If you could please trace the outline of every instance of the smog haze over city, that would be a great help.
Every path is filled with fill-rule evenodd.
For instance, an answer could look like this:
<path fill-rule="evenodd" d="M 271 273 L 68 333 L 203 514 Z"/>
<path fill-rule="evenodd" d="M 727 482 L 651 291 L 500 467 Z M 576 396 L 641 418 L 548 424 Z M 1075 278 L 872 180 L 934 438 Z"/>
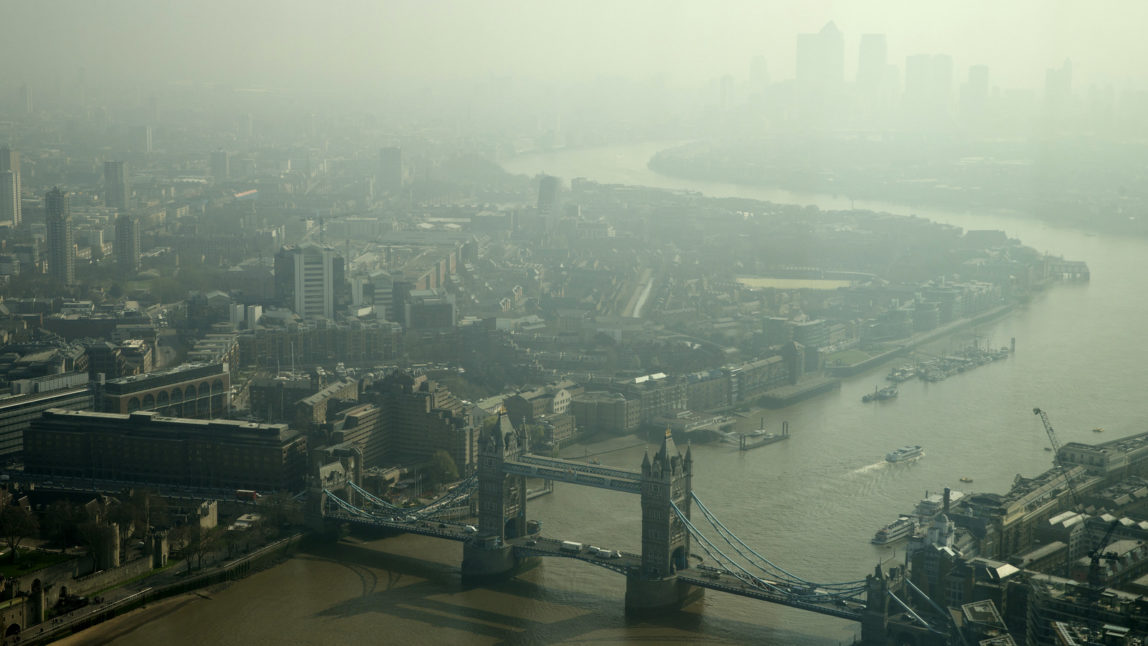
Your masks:
<path fill-rule="evenodd" d="M 528 1 L 8 0 L 0 11 L 0 419 L 0 644 L 496 643 L 861 644 L 1148 644 L 1148 433 L 1141 381 L 1148 286 L 1148 3 L 1129 1 Z"/>

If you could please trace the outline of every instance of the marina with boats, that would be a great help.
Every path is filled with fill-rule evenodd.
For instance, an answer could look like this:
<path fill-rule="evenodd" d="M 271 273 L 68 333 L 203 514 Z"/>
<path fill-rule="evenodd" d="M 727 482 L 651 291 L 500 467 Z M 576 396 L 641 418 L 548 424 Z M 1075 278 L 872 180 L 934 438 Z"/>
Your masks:
<path fill-rule="evenodd" d="M 1015 351 L 1015 337 L 1009 345 L 994 349 L 986 345 L 982 346 L 976 341 L 962 349 L 913 364 L 900 366 L 892 369 L 885 379 L 894 383 L 900 383 L 916 378 L 929 382 L 939 382 L 949 377 L 989 363 L 1005 360 Z"/>

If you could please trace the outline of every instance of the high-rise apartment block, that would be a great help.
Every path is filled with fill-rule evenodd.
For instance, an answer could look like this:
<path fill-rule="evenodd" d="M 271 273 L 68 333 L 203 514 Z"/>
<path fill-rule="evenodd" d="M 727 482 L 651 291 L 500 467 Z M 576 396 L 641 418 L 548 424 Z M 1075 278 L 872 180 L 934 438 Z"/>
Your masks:
<path fill-rule="evenodd" d="M 127 214 L 121 214 L 116 218 L 115 229 L 115 252 L 118 269 L 123 274 L 133 274 L 139 271 L 140 265 L 140 225 L 137 217 Z"/>
<path fill-rule="evenodd" d="M 46 249 L 48 275 L 57 282 L 64 285 L 72 285 L 75 281 L 75 251 L 69 198 L 68 194 L 57 187 L 48 191 L 45 197 Z"/>
<path fill-rule="evenodd" d="M 556 177 L 547 175 L 543 175 L 540 180 L 537 207 L 539 213 L 556 215 L 559 200 L 560 180 Z"/>
<path fill-rule="evenodd" d="M 21 200 L 21 183 L 19 157 L 19 153 L 5 146 L 0 148 L 0 222 L 6 221 L 11 223 L 14 228 L 19 227 L 22 221 Z"/>
<path fill-rule="evenodd" d="M 275 258 L 275 288 L 276 298 L 282 306 L 289 308 L 304 318 L 333 318 L 338 304 L 342 304 L 347 293 L 344 264 L 344 259 L 331 248 L 314 245 L 306 245 L 301 247 L 289 246 L 282 248 Z"/>
<path fill-rule="evenodd" d="M 124 161 L 106 161 L 104 165 L 105 205 L 122 211 L 126 209 L 130 193 L 128 187 Z"/>

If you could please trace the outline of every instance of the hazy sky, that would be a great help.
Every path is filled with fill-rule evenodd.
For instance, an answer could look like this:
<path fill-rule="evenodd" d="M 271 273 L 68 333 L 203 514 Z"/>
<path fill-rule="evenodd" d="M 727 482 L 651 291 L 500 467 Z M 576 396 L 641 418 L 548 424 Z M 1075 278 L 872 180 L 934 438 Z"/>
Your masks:
<path fill-rule="evenodd" d="M 727 74 L 745 79 L 752 56 L 765 55 L 772 81 L 792 78 L 796 33 L 817 31 L 832 19 L 845 34 L 846 78 L 853 79 L 859 35 L 870 32 L 887 34 L 890 62 L 902 66 L 906 54 L 949 53 L 954 57 L 957 83 L 963 81 L 969 64 L 989 64 L 994 85 L 1042 87 L 1045 69 L 1072 58 L 1077 89 L 1094 80 L 1141 85 L 1146 78 L 1148 5 L 1144 0 L 1076 1 L 1046 0 L 735 0 L 713 1 L 635 0 L 484 0 L 480 1 L 388 0 L 0 0 L 0 23 L 9 26 L 0 42 L 0 59 L 18 63 L 7 67 L 8 82 L 56 76 L 71 80 L 82 65 L 91 84 L 110 77 L 148 80 L 202 80 L 251 85 L 360 83 L 382 78 L 419 77 L 434 79 L 504 76 L 581 80 L 603 76 L 661 77 L 673 85 L 695 84 Z"/>

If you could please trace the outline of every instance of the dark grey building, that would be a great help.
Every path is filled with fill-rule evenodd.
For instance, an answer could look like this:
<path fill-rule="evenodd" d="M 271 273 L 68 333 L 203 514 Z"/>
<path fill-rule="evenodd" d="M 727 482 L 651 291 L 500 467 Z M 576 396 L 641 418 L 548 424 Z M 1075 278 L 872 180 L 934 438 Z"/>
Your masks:
<path fill-rule="evenodd" d="M 123 274 L 134 274 L 140 270 L 140 225 L 137 217 L 126 214 L 121 214 L 116 218 L 115 231 L 115 252 L 118 270 Z"/>
<path fill-rule="evenodd" d="M 105 161 L 104 166 L 104 185 L 105 195 L 104 202 L 106 206 L 125 211 L 130 195 L 124 161 Z"/>
<path fill-rule="evenodd" d="M 90 410 L 92 406 L 92 396 L 88 386 L 82 386 L 0 399 L 0 462 L 7 462 L 21 456 L 23 449 L 23 441 L 24 433 L 34 419 L 38 419 L 44 411 L 53 408 L 73 410 Z"/>
<path fill-rule="evenodd" d="M 61 284 L 71 286 L 75 281 L 75 252 L 69 195 L 57 187 L 48 191 L 45 197 L 46 222 L 47 268 L 49 277 Z"/>

